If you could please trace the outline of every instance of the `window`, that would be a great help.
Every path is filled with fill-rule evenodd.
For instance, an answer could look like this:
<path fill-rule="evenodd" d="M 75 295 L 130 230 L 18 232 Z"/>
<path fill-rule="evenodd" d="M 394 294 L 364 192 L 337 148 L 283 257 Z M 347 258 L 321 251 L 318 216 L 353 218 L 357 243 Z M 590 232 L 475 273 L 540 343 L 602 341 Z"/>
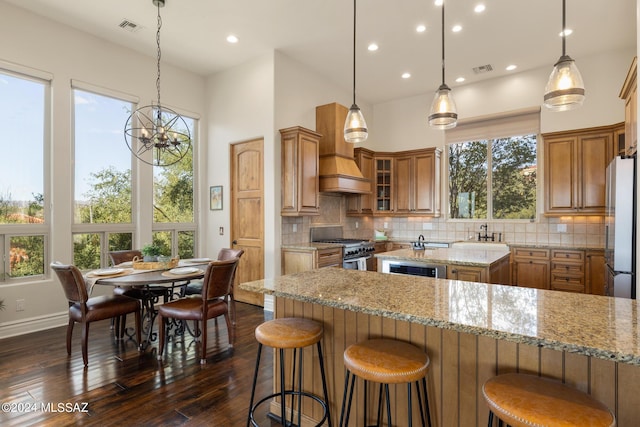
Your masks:
<path fill-rule="evenodd" d="M 532 219 L 536 217 L 537 159 L 537 135 L 539 127 L 539 108 L 534 111 L 489 119 L 475 120 L 452 131 L 447 131 L 449 178 L 449 214 L 451 219 L 472 219 L 497 220 Z M 528 133 L 516 133 L 524 130 Z"/>
<path fill-rule="evenodd" d="M 124 140 L 123 127 L 133 107 L 132 100 L 125 100 L 96 93 L 86 83 L 73 88 L 74 102 L 74 146 L 75 158 L 74 191 L 74 219 L 73 232 L 74 264 L 82 270 L 98 268 L 109 263 L 104 254 L 111 250 L 131 249 L 135 226 L 133 222 L 132 193 L 133 184 L 132 171 L 132 156 Z"/>
<path fill-rule="evenodd" d="M 153 243 L 163 248 L 163 253 L 180 256 L 182 258 L 190 258 L 194 256 L 195 250 L 194 191 L 194 176 L 193 155 L 196 138 L 194 133 L 196 120 L 182 116 L 192 136 L 192 147 L 181 160 L 172 165 L 164 167 L 154 166 L 154 187 L 153 216 L 154 220 L 153 231 Z"/>
<path fill-rule="evenodd" d="M 2 143 L 3 154 L 0 158 L 0 242 L 3 253 L 3 261 L 0 267 L 0 282 L 37 277 L 44 277 L 45 271 L 46 245 L 49 233 L 47 205 L 45 201 L 46 194 L 43 177 L 49 172 L 45 163 L 46 147 L 50 146 L 48 134 L 49 124 L 50 76 L 35 77 L 12 71 L 0 70 L 0 126 L 3 130 Z"/>

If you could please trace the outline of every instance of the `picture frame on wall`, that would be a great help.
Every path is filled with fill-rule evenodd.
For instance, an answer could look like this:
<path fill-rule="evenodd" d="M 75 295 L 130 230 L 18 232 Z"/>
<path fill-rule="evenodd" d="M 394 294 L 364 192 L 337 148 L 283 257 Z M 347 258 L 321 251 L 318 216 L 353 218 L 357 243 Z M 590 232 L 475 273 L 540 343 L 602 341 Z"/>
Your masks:
<path fill-rule="evenodd" d="M 219 185 L 217 186 L 210 186 L 210 210 L 223 210 L 223 186 Z"/>

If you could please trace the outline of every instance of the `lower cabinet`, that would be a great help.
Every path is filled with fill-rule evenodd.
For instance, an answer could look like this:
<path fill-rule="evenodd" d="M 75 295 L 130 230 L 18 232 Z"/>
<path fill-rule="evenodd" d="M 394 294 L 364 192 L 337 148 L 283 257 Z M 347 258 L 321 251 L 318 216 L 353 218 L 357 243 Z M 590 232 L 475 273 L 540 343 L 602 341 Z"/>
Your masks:
<path fill-rule="evenodd" d="M 512 283 L 517 286 L 544 289 L 549 289 L 550 276 L 549 269 L 550 265 L 549 260 L 549 249 L 544 249 L 521 247 L 512 247 L 513 268 L 512 275 Z"/>
<path fill-rule="evenodd" d="M 282 257 L 281 264 L 282 274 L 289 274 L 306 271 L 318 268 L 333 266 L 342 266 L 342 246 L 335 248 L 317 249 L 297 248 L 290 248 L 282 249 Z"/>
<path fill-rule="evenodd" d="M 584 293 L 589 293 L 597 295 L 606 295 L 606 285 L 604 251 L 600 249 L 589 249 L 533 248 L 512 246 L 512 279 L 514 285 L 525 287 Z"/>
<path fill-rule="evenodd" d="M 500 284 L 508 285 L 511 284 L 510 273 L 510 257 L 506 256 L 501 259 L 493 263 L 487 267 L 481 267 L 462 265 L 447 265 L 447 279 L 485 283 Z"/>
<path fill-rule="evenodd" d="M 468 281 L 475 282 L 485 282 L 485 268 L 481 267 L 477 267 L 454 265 L 447 265 L 447 279 L 454 280 Z"/>

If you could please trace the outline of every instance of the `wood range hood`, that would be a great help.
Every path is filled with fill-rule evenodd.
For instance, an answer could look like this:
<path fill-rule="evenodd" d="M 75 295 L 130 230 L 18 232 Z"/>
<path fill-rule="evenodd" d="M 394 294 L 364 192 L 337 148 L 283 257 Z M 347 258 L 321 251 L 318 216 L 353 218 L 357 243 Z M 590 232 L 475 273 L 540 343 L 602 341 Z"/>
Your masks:
<path fill-rule="evenodd" d="M 330 192 L 364 194 L 371 194 L 371 181 L 364 177 L 354 160 L 354 149 L 353 144 L 347 143 L 344 139 L 343 131 L 346 118 L 349 108 L 336 103 L 332 103 L 316 107 L 316 131 L 322 135 L 319 144 L 319 191 L 324 192 Z"/>

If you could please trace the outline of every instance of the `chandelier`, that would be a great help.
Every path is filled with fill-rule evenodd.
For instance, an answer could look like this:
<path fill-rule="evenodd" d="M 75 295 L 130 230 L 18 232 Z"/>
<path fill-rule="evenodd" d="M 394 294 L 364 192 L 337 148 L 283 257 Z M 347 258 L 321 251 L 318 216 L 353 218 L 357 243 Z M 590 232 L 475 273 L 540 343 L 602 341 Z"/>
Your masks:
<path fill-rule="evenodd" d="M 156 35 L 157 49 L 157 77 L 156 81 L 157 95 L 157 103 L 138 108 L 129 116 L 126 122 L 124 134 L 127 145 L 132 154 L 145 163 L 155 166 L 168 166 L 179 162 L 188 152 L 191 147 L 191 135 L 186 122 L 183 117 L 173 110 L 162 105 L 160 99 L 160 61 L 161 57 L 160 38 L 160 31 L 162 24 L 160 10 L 165 4 L 165 0 L 152 0 L 153 4 L 157 6 L 157 31 Z M 151 151 L 151 157 L 147 152 Z"/>

